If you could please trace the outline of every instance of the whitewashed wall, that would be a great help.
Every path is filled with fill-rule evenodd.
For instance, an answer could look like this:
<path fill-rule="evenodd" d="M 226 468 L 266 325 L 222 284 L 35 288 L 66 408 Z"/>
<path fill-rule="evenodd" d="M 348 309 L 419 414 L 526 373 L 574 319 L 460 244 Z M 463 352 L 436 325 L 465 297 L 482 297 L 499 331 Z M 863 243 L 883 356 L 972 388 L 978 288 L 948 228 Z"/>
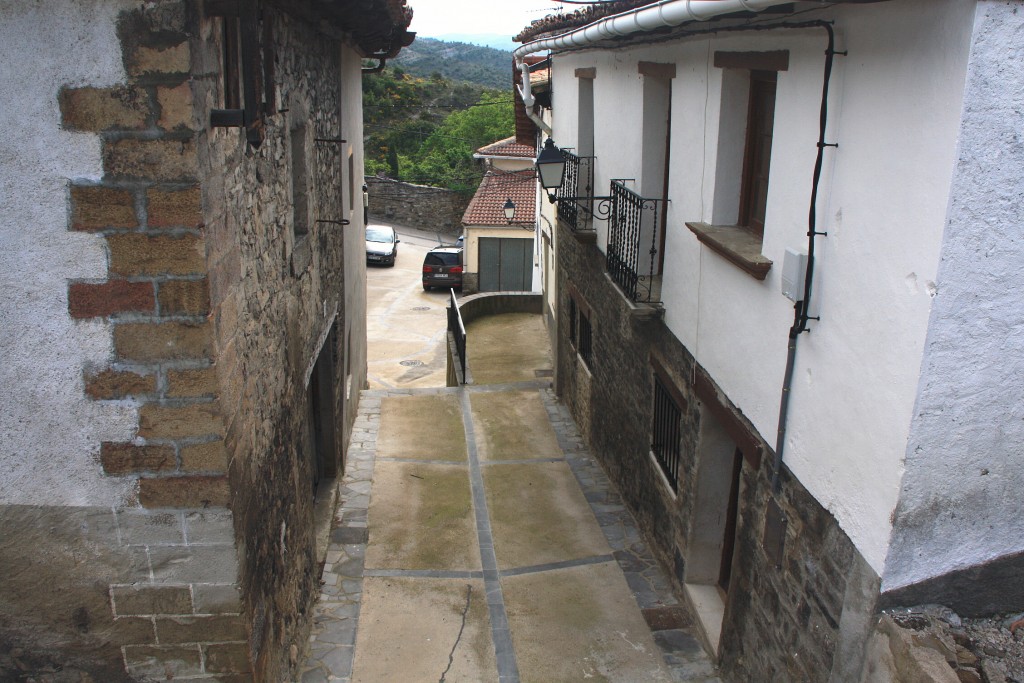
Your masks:
<path fill-rule="evenodd" d="M 111 505 L 132 494 L 132 483 L 104 476 L 97 459 L 101 440 L 130 441 L 137 425 L 136 408 L 129 403 L 96 403 L 84 398 L 82 375 L 84 366 L 105 366 L 113 350 L 107 325 L 98 321 L 73 321 L 67 312 L 68 279 L 105 279 L 107 259 L 103 237 L 68 231 L 68 180 L 97 180 L 103 175 L 97 135 L 61 131 L 58 91 L 61 85 L 111 85 L 126 80 L 114 21 L 119 10 L 133 3 L 96 0 L 74 0 L 45 4 L 1 0 L 0 9 L 0 91 L 5 94 L 0 113 L 0 221 L 0 286 L 5 294 L 0 301 L 0 397 L 0 504 Z"/>
<path fill-rule="evenodd" d="M 984 1 L 978 4 L 957 157 L 937 285 L 906 458 L 906 468 L 891 549 L 883 579 L 883 590 L 893 589 L 1024 549 L 1024 246 L 1024 3 Z"/>
<path fill-rule="evenodd" d="M 846 5 L 799 18 L 835 18 L 839 50 L 849 49 L 850 56 L 835 58 L 827 140 L 841 146 L 828 151 L 818 205 L 819 228 L 830 235 L 818 240 L 818 265 L 812 313 L 823 318 L 800 338 L 786 447 L 786 463 L 822 505 L 833 514 L 874 570 L 881 575 L 889 544 L 928 321 L 933 301 L 947 202 L 953 170 L 974 1 L 898 0 L 874 5 Z M 806 249 L 807 217 L 816 147 L 826 35 L 822 28 L 754 34 L 731 34 L 619 51 L 591 51 L 555 56 L 555 142 L 575 145 L 574 68 L 595 67 L 597 187 L 603 194 L 611 178 L 639 177 L 642 77 L 637 72 L 637 61 L 675 63 L 669 209 L 664 282 L 665 322 L 771 444 L 775 439 L 792 304 L 779 290 L 785 248 Z M 789 49 L 790 69 L 779 74 L 766 227 L 762 253 L 776 264 L 764 282 L 757 281 L 699 243 L 684 222 L 712 221 L 722 72 L 709 63 L 715 50 L 744 51 Z M 605 223 L 599 223 L 599 244 L 606 244 Z"/>

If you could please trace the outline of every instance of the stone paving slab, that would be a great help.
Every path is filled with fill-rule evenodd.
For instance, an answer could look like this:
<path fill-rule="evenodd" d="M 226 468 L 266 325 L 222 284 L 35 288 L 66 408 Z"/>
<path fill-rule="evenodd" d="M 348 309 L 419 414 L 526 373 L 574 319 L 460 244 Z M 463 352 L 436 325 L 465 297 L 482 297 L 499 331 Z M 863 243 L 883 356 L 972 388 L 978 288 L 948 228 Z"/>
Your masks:
<path fill-rule="evenodd" d="M 475 526 L 469 479 L 465 465 L 378 461 L 374 469 L 374 493 L 369 511 L 371 522 L 365 566 L 372 568 L 431 569 L 480 569 L 480 556 L 474 532 Z"/>
<path fill-rule="evenodd" d="M 502 582 L 522 683 L 548 683 L 554 681 L 672 681 L 671 675 L 649 629 L 638 611 L 620 570 L 613 561 L 596 564 L 503 578 Z"/>
<path fill-rule="evenodd" d="M 409 601 L 372 598 L 364 607 L 364 586 L 372 594 L 378 581 L 449 583 L 454 586 L 481 585 L 496 667 L 480 666 L 478 677 L 460 679 L 514 683 L 524 680 L 603 680 L 628 682 L 660 679 L 615 668 L 618 643 L 591 651 L 579 644 L 574 652 L 590 659 L 560 658 L 591 665 L 594 671 L 567 667 L 565 679 L 553 676 L 553 669 L 535 675 L 536 663 L 550 658 L 559 667 L 559 648 L 534 632 L 545 624 L 523 626 L 530 617 L 531 600 L 537 612 L 577 600 L 569 598 L 573 590 L 582 591 L 580 600 L 600 595 L 600 589 L 576 579 L 559 588 L 558 575 L 577 576 L 595 572 L 595 566 L 614 577 L 601 579 L 619 586 L 612 592 L 632 599 L 615 601 L 615 611 L 626 610 L 611 621 L 630 625 L 622 642 L 630 648 L 640 644 L 649 655 L 651 641 L 660 653 L 662 665 L 649 671 L 667 671 L 671 681 L 695 683 L 720 683 L 714 665 L 699 645 L 688 608 L 677 600 L 618 495 L 583 443 L 565 406 L 559 403 L 550 388 L 538 381 L 521 381 L 503 385 L 457 389 L 371 390 L 362 392 L 356 429 L 350 442 L 345 476 L 339 485 L 339 501 L 312 632 L 297 681 L 352 683 L 353 665 L 363 647 L 391 648 L 395 629 L 372 630 L 371 621 L 395 609 L 398 621 L 417 627 L 429 625 L 430 621 L 400 607 Z M 416 458 L 383 458 L 380 462 L 391 467 L 417 466 L 469 470 L 474 505 L 475 533 L 470 533 L 489 560 L 482 569 L 462 570 L 367 568 L 366 556 L 374 548 L 368 515 L 370 500 L 385 495 L 381 481 L 373 481 L 383 407 L 394 397 L 453 397 L 466 423 L 468 462 L 418 462 Z M 571 560 L 498 569 L 495 559 L 496 534 L 492 532 L 483 475 L 493 468 L 520 466 L 536 469 L 554 464 L 568 468 L 579 487 L 577 492 L 604 537 L 605 552 Z M 562 457 L 479 465 L 477 445 L 485 428 L 475 427 L 469 398 L 482 392 L 538 391 Z M 358 679 L 381 682 L 439 680 L 431 666 L 424 666 L 424 678 L 408 674 L 422 657 L 410 654 L 394 670 Z M 422 661 L 451 653 L 451 645 L 438 638 Z M 454 593 L 442 591 L 447 597 L 447 618 L 451 618 Z M 639 623 L 648 637 L 631 637 Z M 603 679 L 600 666 L 610 672 Z M 577 634 L 576 643 L 587 640 Z M 536 597 L 546 591 L 548 599 Z"/>
<path fill-rule="evenodd" d="M 569 467 L 563 462 L 540 462 L 525 464 L 495 464 L 481 468 L 490 514 L 498 565 L 502 569 L 535 565 L 607 554 L 611 551 Z"/>
<path fill-rule="evenodd" d="M 552 367 L 550 346 L 545 342 L 548 338 L 542 316 L 528 313 L 508 313 L 484 317 L 470 322 L 467 329 L 467 360 L 475 385 L 535 380 L 539 373 L 549 372 Z"/>
<path fill-rule="evenodd" d="M 431 394 L 385 397 L 381 402 L 379 431 L 377 435 L 377 457 L 417 458 L 431 460 L 466 460 L 466 443 L 462 425 L 461 410 L 457 396 L 453 394 Z"/>
<path fill-rule="evenodd" d="M 471 396 L 473 416 L 480 437 L 479 456 L 482 462 L 498 460 L 514 460 L 540 458 L 563 457 L 556 436 L 547 419 L 547 413 L 537 390 L 523 391 L 477 392 Z"/>
<path fill-rule="evenodd" d="M 364 580 L 363 612 L 357 641 L 352 681 L 361 683 L 431 681 L 474 683 L 497 680 L 497 668 L 483 580 L 394 577 L 371 577 Z"/>

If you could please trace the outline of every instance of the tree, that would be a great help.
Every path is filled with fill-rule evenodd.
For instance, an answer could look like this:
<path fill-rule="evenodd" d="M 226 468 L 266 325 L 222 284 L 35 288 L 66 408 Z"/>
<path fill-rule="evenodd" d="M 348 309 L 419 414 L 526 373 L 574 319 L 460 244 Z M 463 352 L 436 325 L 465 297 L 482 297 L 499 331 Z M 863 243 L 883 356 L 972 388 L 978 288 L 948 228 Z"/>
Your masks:
<path fill-rule="evenodd" d="M 454 112 L 422 143 L 405 176 L 430 184 L 468 193 L 474 191 L 483 173 L 473 159 L 473 153 L 479 148 L 498 140 L 511 136 L 514 131 L 514 114 L 510 96 L 503 93 L 484 93 L 476 105 L 464 110 Z"/>

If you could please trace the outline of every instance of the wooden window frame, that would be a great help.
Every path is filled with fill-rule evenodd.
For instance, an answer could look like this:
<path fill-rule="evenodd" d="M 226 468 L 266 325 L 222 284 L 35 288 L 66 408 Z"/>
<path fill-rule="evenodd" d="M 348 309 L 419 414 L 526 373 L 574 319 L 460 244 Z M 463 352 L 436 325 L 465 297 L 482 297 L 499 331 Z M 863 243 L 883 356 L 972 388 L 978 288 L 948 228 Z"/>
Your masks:
<path fill-rule="evenodd" d="M 777 86 L 777 71 L 751 70 L 746 132 L 745 136 L 740 198 L 737 224 L 763 239 L 767 199 Z M 764 170 L 763 175 L 758 171 L 762 166 Z M 762 141 L 766 136 L 767 142 Z"/>
<path fill-rule="evenodd" d="M 241 71 L 240 20 L 238 16 L 222 16 L 223 32 L 223 105 L 225 109 L 242 109 L 241 78 Z"/>

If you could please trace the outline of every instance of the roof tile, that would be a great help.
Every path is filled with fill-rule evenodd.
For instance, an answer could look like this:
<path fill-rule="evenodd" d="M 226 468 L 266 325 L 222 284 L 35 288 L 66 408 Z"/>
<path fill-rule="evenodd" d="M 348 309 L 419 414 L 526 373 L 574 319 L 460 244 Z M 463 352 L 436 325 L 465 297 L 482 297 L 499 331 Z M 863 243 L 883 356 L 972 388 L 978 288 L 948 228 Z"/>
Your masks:
<path fill-rule="evenodd" d="M 521 171 L 490 171 L 486 173 L 465 212 L 462 221 L 463 225 L 482 226 L 507 227 L 508 223 L 504 216 L 503 209 L 506 199 L 512 199 L 516 206 L 516 224 L 534 221 L 537 191 L 536 172 L 533 168 Z"/>
<path fill-rule="evenodd" d="M 535 158 L 537 153 L 535 148 L 531 145 L 523 144 L 517 142 L 514 136 L 490 144 L 482 147 L 477 150 L 477 154 L 484 156 L 518 157 L 522 158 L 531 159 Z"/>

